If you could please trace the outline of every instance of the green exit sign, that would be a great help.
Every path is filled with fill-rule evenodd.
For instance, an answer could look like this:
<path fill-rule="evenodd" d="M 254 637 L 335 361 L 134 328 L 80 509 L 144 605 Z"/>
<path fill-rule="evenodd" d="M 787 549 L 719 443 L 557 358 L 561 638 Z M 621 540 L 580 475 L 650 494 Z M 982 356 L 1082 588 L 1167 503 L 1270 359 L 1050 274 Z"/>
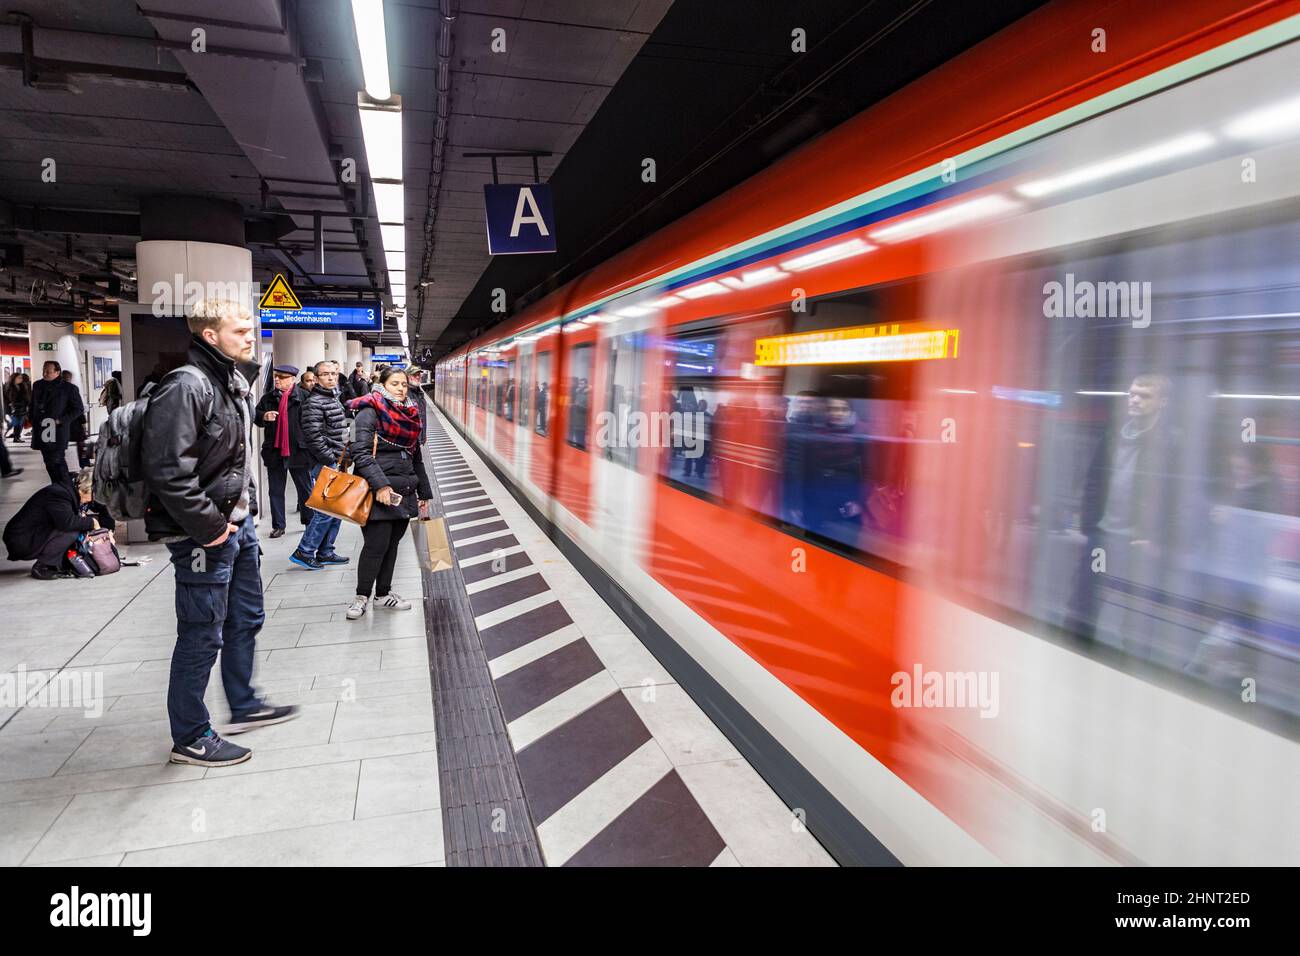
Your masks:
<path fill-rule="evenodd" d="M 47 342 L 38 343 L 38 350 L 43 351 L 55 351 L 55 343 Z"/>

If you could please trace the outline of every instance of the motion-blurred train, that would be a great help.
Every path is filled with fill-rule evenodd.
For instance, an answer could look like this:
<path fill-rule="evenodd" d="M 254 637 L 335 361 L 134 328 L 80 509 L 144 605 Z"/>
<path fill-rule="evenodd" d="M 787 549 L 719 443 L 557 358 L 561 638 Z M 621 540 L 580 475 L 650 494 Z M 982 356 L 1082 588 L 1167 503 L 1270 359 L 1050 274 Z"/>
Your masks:
<path fill-rule="evenodd" d="M 1300 2 L 1185 1 L 1169 4 L 1057 3 L 1043 8 L 537 303 L 437 363 L 435 401 L 776 790 L 840 861 L 915 864 L 1300 864 L 1300 518 Z"/>

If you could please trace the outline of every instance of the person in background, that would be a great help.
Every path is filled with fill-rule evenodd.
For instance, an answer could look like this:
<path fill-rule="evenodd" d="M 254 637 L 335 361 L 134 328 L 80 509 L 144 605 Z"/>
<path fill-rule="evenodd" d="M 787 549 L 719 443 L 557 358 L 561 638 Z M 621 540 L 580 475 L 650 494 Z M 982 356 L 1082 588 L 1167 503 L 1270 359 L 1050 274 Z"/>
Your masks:
<path fill-rule="evenodd" d="M 32 396 L 32 387 L 29 376 L 22 372 L 14 372 L 5 386 L 3 395 L 8 424 L 12 431 L 12 442 L 21 443 L 24 424 L 30 412 Z M 1 442 L 4 435 L 0 435 Z"/>
<path fill-rule="evenodd" d="M 123 403 L 121 380 L 122 373 L 118 371 L 113 371 L 102 389 L 99 398 L 99 404 L 104 407 L 109 415 Z"/>
<path fill-rule="evenodd" d="M 38 490 L 22 507 L 5 528 L 3 536 L 10 561 L 36 560 L 30 574 L 43 581 L 71 575 L 62 568 L 66 552 L 75 546 L 80 535 L 99 528 L 114 529 L 115 523 L 107 509 L 92 500 L 93 468 L 83 468 L 77 476 L 75 483 L 56 481 Z"/>
<path fill-rule="evenodd" d="M 363 370 L 363 362 L 357 361 L 355 366 L 349 377 L 351 389 L 354 397 L 363 397 L 370 389 L 370 383 Z"/>
<path fill-rule="evenodd" d="M 77 387 L 64 380 L 60 363 L 52 360 L 44 362 L 42 380 L 34 384 L 30 416 L 33 426 L 31 446 L 40 451 L 51 482 L 69 482 L 72 476 L 66 462 L 66 452 L 71 436 L 72 422 L 85 412 Z"/>
<path fill-rule="evenodd" d="M 400 369 L 386 368 L 381 376 L 381 388 L 353 401 L 352 408 L 356 416 L 355 439 L 350 447 L 356 473 L 366 479 L 375 495 L 371 512 L 362 530 L 364 544 L 358 566 L 356 597 L 345 614 L 350 621 L 364 616 L 373 589 L 375 607 L 393 610 L 411 609 L 411 602 L 390 590 L 398 547 L 413 517 L 426 516 L 432 493 L 419 445 L 421 422 L 418 408 L 410 398 L 407 375 Z"/>
<path fill-rule="evenodd" d="M 428 417 L 427 400 L 422 384 L 424 370 L 416 365 L 407 369 L 408 396 L 418 409 L 420 416 L 420 429 L 419 440 L 421 447 L 424 445 L 427 431 L 427 421 Z"/>
<path fill-rule="evenodd" d="M 91 460 L 87 445 L 87 411 L 80 397 L 80 392 L 77 388 L 78 400 L 81 406 L 81 411 L 72 421 L 69 434 L 69 442 L 75 444 L 77 450 L 78 464 L 80 468 L 89 467 Z M 77 387 L 70 370 L 63 370 L 62 375 L 63 381 L 76 390 Z"/>
<path fill-rule="evenodd" d="M 321 469 L 326 466 L 338 467 L 347 440 L 349 412 L 340 402 L 338 396 L 339 365 L 331 360 L 322 360 L 315 365 L 316 385 L 303 404 L 300 418 L 303 440 L 310 458 L 310 482 L 313 487 Z M 291 563 L 310 570 L 319 570 L 326 566 L 347 564 L 350 559 L 335 552 L 335 543 L 341 524 L 341 519 L 316 511 L 312 516 L 297 547 L 290 557 Z"/>
<path fill-rule="evenodd" d="M 294 484 L 298 498 L 297 511 L 303 528 L 309 523 L 313 513 L 306 505 L 312 489 L 310 474 L 311 457 L 303 437 L 301 422 L 302 407 L 316 384 L 314 368 L 307 368 L 299 377 L 298 386 L 291 391 L 288 406 L 290 452 L 287 461 L 289 475 Z"/>
<path fill-rule="evenodd" d="M 1169 377 L 1145 372 L 1134 378 L 1127 393 L 1127 419 L 1120 428 L 1110 428 L 1094 454 L 1084 481 L 1079 524 L 1087 539 L 1064 626 L 1084 640 L 1095 639 L 1102 580 L 1108 576 L 1121 580 L 1149 582 L 1156 580 L 1174 545 L 1181 493 L 1175 479 L 1178 467 L 1180 436 L 1165 414 L 1174 389 Z M 1105 574 L 1094 572 L 1095 553 L 1105 555 Z"/>
<path fill-rule="evenodd" d="M 234 734 L 291 720 L 299 708 L 267 704 L 251 685 L 257 638 L 265 620 L 259 545 L 255 526 L 256 494 L 250 430 L 251 392 L 248 376 L 255 374 L 256 327 L 247 308 L 232 300 L 206 299 L 195 304 L 187 322 L 192 337 L 186 360 L 202 377 L 177 371 L 165 376 L 153 390 L 141 426 L 141 461 L 147 490 L 145 528 L 149 538 L 167 545 L 175 573 L 176 644 L 171 661 L 167 706 L 173 745 L 169 761 L 205 767 L 227 766 L 249 760 L 252 751 L 223 739 L 212 726 L 204 698 L 211 671 L 219 656 L 222 680 L 231 715 L 224 732 Z"/>
<path fill-rule="evenodd" d="M 273 388 L 266 391 L 255 408 L 253 421 L 255 426 L 263 430 L 261 456 L 267 471 L 268 497 L 272 514 L 271 539 L 284 536 L 286 525 L 285 492 L 288 475 L 288 461 L 291 451 L 289 430 L 290 420 L 287 408 L 298 373 L 297 367 L 290 365 L 276 365 L 273 370 Z M 299 510 L 305 502 L 300 493 Z"/>

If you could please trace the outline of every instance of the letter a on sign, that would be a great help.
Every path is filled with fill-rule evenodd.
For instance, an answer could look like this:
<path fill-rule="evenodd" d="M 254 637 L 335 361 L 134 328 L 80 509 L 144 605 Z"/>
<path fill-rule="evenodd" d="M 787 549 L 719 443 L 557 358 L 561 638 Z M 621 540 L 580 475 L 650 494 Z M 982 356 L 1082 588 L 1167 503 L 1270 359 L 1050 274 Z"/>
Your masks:
<path fill-rule="evenodd" d="M 485 184 L 485 209 L 490 255 L 555 252 L 556 248 L 555 228 L 551 190 L 548 184 L 529 183 L 525 184 Z"/>
<path fill-rule="evenodd" d="M 271 309 L 290 310 L 297 311 L 302 309 L 300 302 L 281 274 L 277 274 L 271 284 L 261 298 L 259 307 L 264 310 Z"/>

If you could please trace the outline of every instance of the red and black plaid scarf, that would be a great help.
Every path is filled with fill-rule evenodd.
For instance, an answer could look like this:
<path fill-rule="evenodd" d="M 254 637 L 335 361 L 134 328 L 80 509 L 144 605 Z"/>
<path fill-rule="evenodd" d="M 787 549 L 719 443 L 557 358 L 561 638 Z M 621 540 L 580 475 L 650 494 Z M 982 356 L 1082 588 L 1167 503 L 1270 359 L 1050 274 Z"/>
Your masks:
<path fill-rule="evenodd" d="M 417 448 L 421 424 L 419 409 L 412 403 L 406 406 L 397 405 L 378 391 L 372 391 L 367 394 L 348 402 L 348 407 L 356 412 L 365 407 L 370 407 L 376 410 L 378 433 L 381 440 L 403 448 L 414 454 Z"/>

